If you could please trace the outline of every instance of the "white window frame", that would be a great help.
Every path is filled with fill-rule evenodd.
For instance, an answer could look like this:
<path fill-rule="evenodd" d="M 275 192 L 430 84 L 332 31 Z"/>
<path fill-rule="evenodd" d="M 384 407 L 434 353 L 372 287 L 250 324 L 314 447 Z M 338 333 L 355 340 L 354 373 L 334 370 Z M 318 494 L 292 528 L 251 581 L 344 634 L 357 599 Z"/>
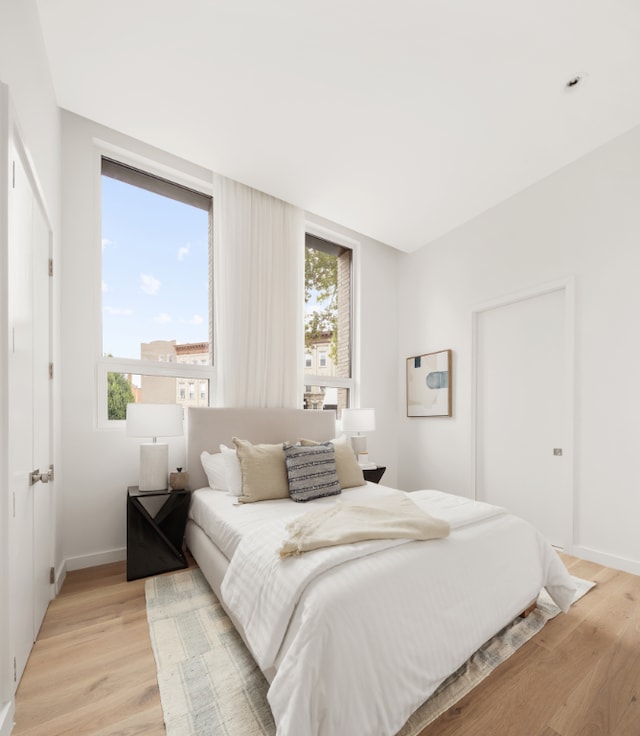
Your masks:
<path fill-rule="evenodd" d="M 359 387 L 360 381 L 360 308 L 360 242 L 342 233 L 307 220 L 305 224 L 305 232 L 340 246 L 347 248 L 352 251 L 351 269 L 351 301 L 350 308 L 351 330 L 351 378 L 345 378 L 315 374 L 304 373 L 299 392 L 300 397 L 304 395 L 304 386 L 309 385 L 349 389 L 349 407 L 359 407 L 360 395 Z M 303 340 L 303 350 L 306 350 Z M 302 308 L 304 314 L 304 303 Z"/>
<path fill-rule="evenodd" d="M 108 420 L 108 372 L 125 374 L 182 378 L 188 380 L 209 380 L 209 406 L 216 393 L 217 376 L 215 362 L 213 287 L 213 226 L 209 230 L 209 341 L 212 351 L 212 365 L 194 365 L 187 363 L 148 361 L 148 360 L 106 357 L 102 355 L 103 344 L 102 333 L 102 227 L 102 158 L 106 157 L 166 180 L 190 188 L 212 198 L 214 193 L 212 180 L 197 178 L 185 172 L 102 140 L 94 140 L 94 178 L 96 182 L 95 219 L 96 264 L 95 275 L 95 291 L 99 305 L 96 316 L 97 325 L 94 331 L 96 363 L 95 407 L 96 425 L 99 430 L 121 430 L 126 424 L 125 420 Z"/>

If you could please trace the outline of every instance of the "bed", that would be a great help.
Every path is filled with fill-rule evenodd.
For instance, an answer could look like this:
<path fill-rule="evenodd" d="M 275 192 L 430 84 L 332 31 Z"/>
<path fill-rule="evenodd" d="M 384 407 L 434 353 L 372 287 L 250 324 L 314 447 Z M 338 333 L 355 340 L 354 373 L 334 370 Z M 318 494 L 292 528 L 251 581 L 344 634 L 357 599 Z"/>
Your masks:
<path fill-rule="evenodd" d="M 201 452 L 218 453 L 220 444 L 233 448 L 232 436 L 254 443 L 294 442 L 301 438 L 320 443 L 336 437 L 333 413 L 283 409 L 189 409 L 187 419 L 187 465 L 192 501 L 185 537 L 188 547 L 270 684 L 268 698 L 280 736 L 393 736 L 435 689 L 485 642 L 528 607 L 544 586 L 562 610 L 569 609 L 574 593 L 571 579 L 556 553 L 532 526 L 498 508 L 434 490 L 406 493 L 369 482 L 343 490 L 341 494 L 298 503 L 286 498 L 239 504 L 237 498 L 224 490 L 213 490 L 201 464 Z M 365 505 L 398 498 L 400 494 L 451 528 L 447 537 L 423 541 L 377 539 L 332 547 L 284 560 L 277 555 L 288 523 L 305 513 L 345 504 Z"/>

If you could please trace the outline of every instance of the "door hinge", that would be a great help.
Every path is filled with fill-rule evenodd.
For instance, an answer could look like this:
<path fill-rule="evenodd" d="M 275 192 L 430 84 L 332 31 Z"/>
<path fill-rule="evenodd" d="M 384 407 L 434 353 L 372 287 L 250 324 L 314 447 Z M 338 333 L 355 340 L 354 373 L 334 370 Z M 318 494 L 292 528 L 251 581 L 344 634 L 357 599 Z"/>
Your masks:
<path fill-rule="evenodd" d="M 55 582 L 55 571 L 54 567 L 51 567 L 50 570 L 50 576 L 49 580 L 50 584 L 54 584 Z"/>
<path fill-rule="evenodd" d="M 17 664 L 16 657 L 14 657 L 13 660 L 13 676 L 14 682 L 17 682 Z"/>
<path fill-rule="evenodd" d="M 48 262 L 48 274 L 51 278 L 53 275 L 53 260 L 51 257 Z"/>
<path fill-rule="evenodd" d="M 53 362 L 50 362 L 49 365 L 49 378 L 52 379 L 54 378 L 54 366 Z"/>
<path fill-rule="evenodd" d="M 16 173 L 15 159 L 12 163 L 12 188 L 15 189 Z"/>

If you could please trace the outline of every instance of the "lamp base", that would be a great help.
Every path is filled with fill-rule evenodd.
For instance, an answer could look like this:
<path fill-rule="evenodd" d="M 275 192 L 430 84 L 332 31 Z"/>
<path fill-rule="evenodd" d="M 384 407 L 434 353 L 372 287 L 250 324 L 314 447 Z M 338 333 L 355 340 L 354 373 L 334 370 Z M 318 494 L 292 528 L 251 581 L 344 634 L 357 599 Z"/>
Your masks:
<path fill-rule="evenodd" d="M 168 445 L 159 443 L 145 443 L 140 445 L 140 463 L 139 486 L 139 491 L 154 491 L 167 489 L 168 469 Z"/>
<path fill-rule="evenodd" d="M 351 437 L 351 442 L 352 448 L 357 458 L 360 453 L 367 453 L 367 440 L 366 436 L 362 435 L 356 435 Z"/>

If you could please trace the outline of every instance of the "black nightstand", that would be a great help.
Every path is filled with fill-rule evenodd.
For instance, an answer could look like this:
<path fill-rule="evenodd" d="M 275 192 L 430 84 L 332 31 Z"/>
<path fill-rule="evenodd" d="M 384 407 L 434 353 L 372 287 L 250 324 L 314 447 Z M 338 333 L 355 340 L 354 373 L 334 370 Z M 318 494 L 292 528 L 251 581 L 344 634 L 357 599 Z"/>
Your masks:
<path fill-rule="evenodd" d="M 127 504 L 127 577 L 128 581 L 188 567 L 188 562 L 183 552 L 183 542 L 190 500 L 190 491 L 163 491 L 141 492 L 137 486 L 128 487 Z M 146 498 L 150 498 L 165 497 L 164 503 L 153 516 L 142 501 Z"/>
<path fill-rule="evenodd" d="M 379 465 L 375 468 L 363 469 L 363 473 L 365 480 L 370 482 L 379 483 L 386 470 L 386 466 L 379 466 Z"/>

